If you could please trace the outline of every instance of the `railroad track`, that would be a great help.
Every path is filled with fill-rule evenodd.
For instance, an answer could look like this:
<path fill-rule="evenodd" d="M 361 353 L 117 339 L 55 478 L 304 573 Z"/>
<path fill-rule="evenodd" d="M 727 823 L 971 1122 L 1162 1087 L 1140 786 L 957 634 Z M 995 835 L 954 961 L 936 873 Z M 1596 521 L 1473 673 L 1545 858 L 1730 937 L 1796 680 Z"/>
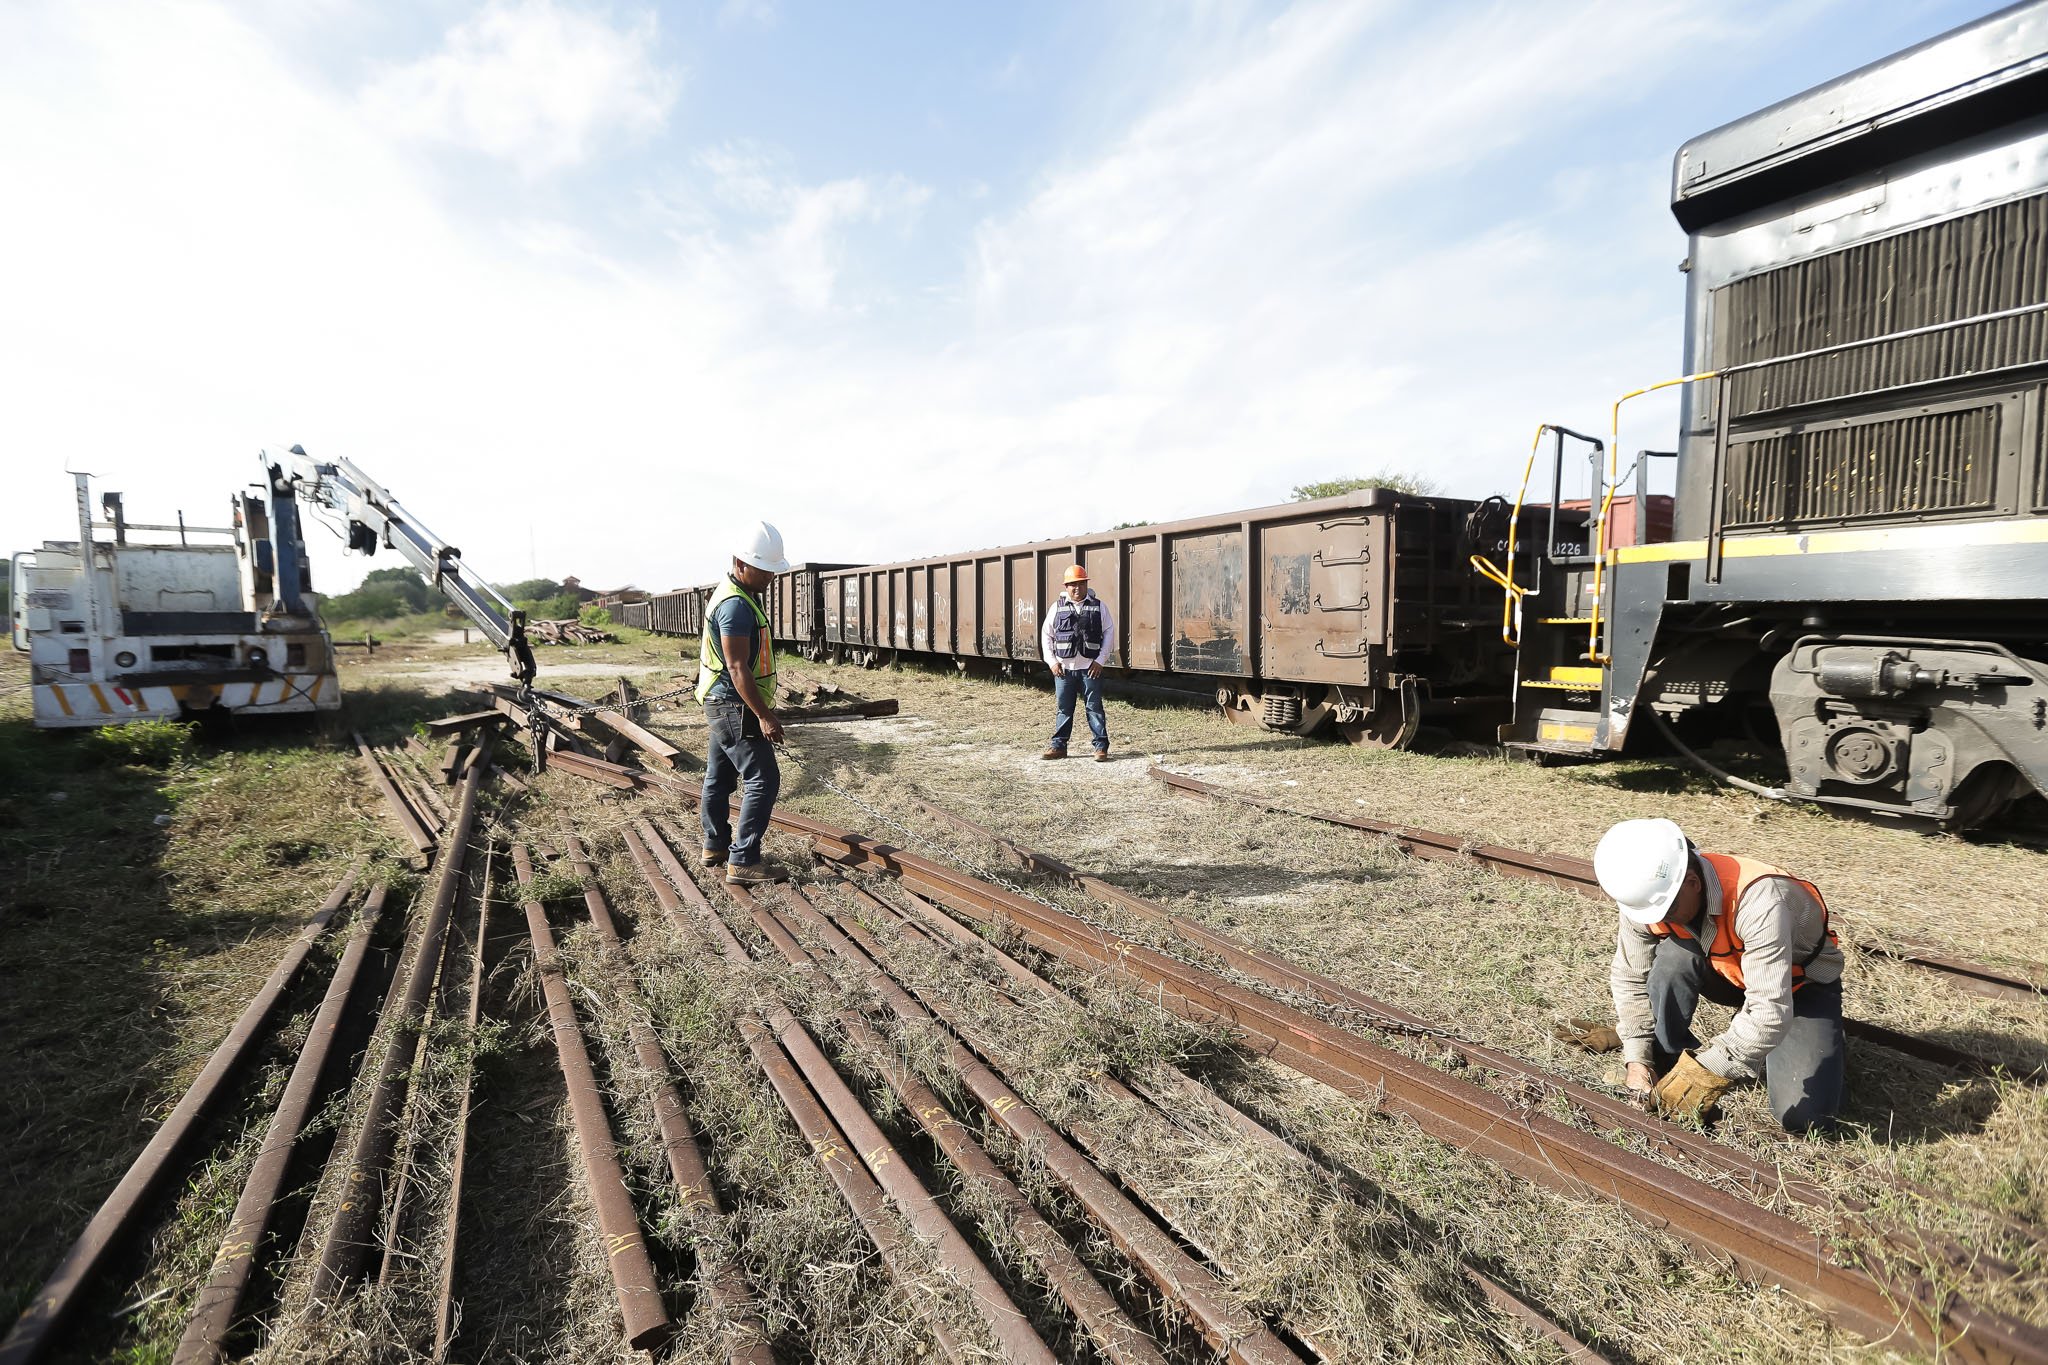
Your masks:
<path fill-rule="evenodd" d="M 1798 1223 L 1729 1194 L 1730 1175 L 1762 1194 L 1775 1191 L 1818 1201 L 1826 1197 L 1703 1137 L 1662 1123 L 1609 1096 L 1573 1086 L 1570 1097 L 1618 1127 L 1628 1127 L 1699 1163 L 1706 1178 L 1690 1178 L 1463 1082 L 1391 1049 L 1376 1046 L 1308 1011 L 1163 953 L 1044 901 L 864 835 L 780 811 L 774 826 L 808 841 L 814 852 L 849 867 L 881 874 L 975 925 L 1016 930 L 1034 947 L 1062 961 L 1131 977 L 1166 1008 L 1196 1022 L 1228 1024 L 1255 1049 L 1347 1094 L 1373 1096 L 1437 1136 L 1495 1161 L 1537 1183 L 1620 1206 L 1749 1275 L 1790 1289 L 1857 1333 L 1881 1340 L 1902 1331 L 1965 1360 L 2048 1360 L 2048 1332 L 1952 1298 L 1900 1263 L 1872 1272 L 1833 1263 L 1825 1247 Z M 1317 977 L 1264 953 L 1247 953 L 1231 965 L 1265 968 L 1268 985 L 1299 996 Z M 635 774 L 627 786 L 667 788 L 686 805 L 694 805 L 694 791 L 669 779 Z M 1404 1023 L 1397 1010 L 1340 996 L 1334 1003 L 1368 1010 L 1376 1023 Z M 1982 1259 L 1968 1249 L 1953 1246 L 1939 1253 L 1954 1265 Z M 1520 1060 L 1492 1052 L 1482 1061 L 1531 1073 Z M 1851 1205 L 1841 1211 L 1853 1222 L 1861 1211 Z"/>
<path fill-rule="evenodd" d="M 821 859 L 813 883 L 758 891 L 699 885 L 693 845 L 662 813 L 695 804 L 688 783 L 581 755 L 560 770 L 613 789 L 631 815 L 601 831 L 500 826 L 567 1096 L 586 1195 L 605 1239 L 622 1337 L 638 1348 L 659 1348 L 684 1326 L 649 1251 L 649 1230 L 614 1154 L 624 1105 L 653 1116 L 677 1208 L 715 1245 L 724 1213 L 707 1171 L 720 1155 L 702 1147 L 646 1013 L 626 939 L 598 882 L 589 839 L 624 851 L 677 942 L 708 964 L 755 982 L 778 967 L 791 983 L 858 982 L 874 1004 L 804 1019 L 805 990 L 776 987 L 730 1021 L 764 1080 L 890 1271 L 906 1281 L 936 1264 L 959 1312 L 925 1322 L 940 1356 L 963 1360 L 987 1350 L 1014 1362 L 1058 1359 L 1014 1279 L 982 1253 L 990 1229 L 964 1226 L 881 1127 L 882 1113 L 844 1068 L 876 1072 L 923 1136 L 993 1208 L 1044 1287 L 1105 1359 L 1150 1365 L 1170 1340 L 1197 1339 L 1222 1358 L 1271 1365 L 1334 1358 L 1316 1323 L 1249 1315 L 1232 1294 L 1233 1272 L 1173 1201 L 1114 1160 L 1115 1134 L 1034 1109 L 1020 1062 L 904 959 L 906 951 L 974 955 L 989 964 L 1010 1004 L 1067 998 L 1041 964 L 1053 960 L 1128 979 L 1158 1005 L 1196 1024 L 1225 1027 L 1254 1051 L 1351 1096 L 1373 1099 L 1439 1138 L 1565 1194 L 1621 1208 L 1752 1277 L 1783 1286 L 1867 1339 L 1904 1335 L 1961 1360 L 2048 1362 L 2048 1335 L 1930 1285 L 1907 1254 L 1869 1269 L 1835 1263 L 1824 1240 L 1762 1205 L 1784 1197 L 1830 1207 L 1854 1230 L 1863 1214 L 1707 1138 L 1475 1044 L 1299 966 L 1241 944 L 933 806 L 927 813 L 995 841 L 1024 867 L 1069 883 L 1128 917 L 1130 928 L 824 822 L 779 812 L 774 824 Z M 464 1248 L 458 1241 L 472 1078 L 465 1072 L 451 1167 L 408 1156 L 405 1085 L 422 1061 L 411 1044 L 460 967 L 451 924 L 478 879 L 468 1024 L 475 1029 L 498 844 L 477 839 L 477 791 L 493 771 L 488 742 L 442 763 L 462 784 L 439 814 L 427 761 L 360 747 L 401 831 L 441 826 L 419 853 L 435 860 L 433 891 L 378 1011 L 386 1047 L 351 1142 L 337 1145 L 328 1183 L 345 1191 L 317 1244 L 311 1300 L 339 1309 L 377 1262 L 433 1253 L 439 1294 L 417 1344 L 441 1359 L 459 1344 Z M 360 966 L 378 922 L 398 915 L 380 884 L 359 913 L 175 1359 L 211 1362 L 249 1318 L 242 1295 L 261 1258 L 285 1160 L 318 1090 L 343 1014 L 362 992 Z M 181 1144 L 255 1045 L 315 942 L 351 899 L 355 874 L 323 905 L 178 1113 L 98 1218 L 0 1351 L 0 1365 L 24 1365 L 50 1343 L 110 1252 L 147 1241 L 150 1197 L 193 1157 Z M 1272 1129 L 1194 1077 L 1170 1068 L 1158 1075 L 1091 1079 L 1101 1104 L 1187 1128 L 1194 1119 L 1312 1175 L 1364 1193 L 1370 1182 Z M 1655 1161 L 1370 1040 L 1369 1031 L 1430 1035 L 1479 1066 L 1561 1092 L 1599 1128 L 1627 1131 L 1664 1160 Z M 963 1119 L 964 1104 L 993 1132 L 1042 1156 L 1046 1172 L 1147 1288 L 1140 1301 L 1098 1271 Z M 1465 1316 L 1533 1337 L 1572 1361 L 1607 1358 L 1542 1305 L 1543 1286 L 1513 1285 L 1465 1262 Z M 760 1365 L 774 1358 L 746 1274 L 731 1260 L 712 1265 L 692 1303 L 729 1361 Z M 578 1002 L 600 989 L 627 1003 L 628 1037 L 646 1082 L 607 1094 L 592 1054 L 599 1025 Z M 603 958 L 596 969 L 565 964 L 554 938 L 565 903 L 536 893 L 546 861 L 573 871 Z M 959 1102 L 947 1103 L 910 1065 L 890 1032 L 931 1039 Z M 420 1182 L 449 1180 L 443 1235 L 408 1240 L 404 1227 L 427 1222 Z M 1040 959 L 1000 953 L 981 934 L 996 927 L 1019 933 Z M 1985 1258 L 1937 1247 L 1956 1270 Z M 1538 860 L 1533 870 L 1557 879 L 1568 860 Z M 845 1042 L 835 1061 L 820 1021 Z M 637 793 L 673 798 L 633 810 Z"/>
<path fill-rule="evenodd" d="M 1190 776 L 1155 767 L 1147 775 L 1180 795 L 1242 805 L 1386 837 L 1413 857 L 1482 866 L 1503 876 L 1556 886 L 1607 904 L 1588 859 L 1537 853 L 1473 841 L 1411 826 L 1338 814 L 1304 810 L 1252 794 L 1238 792 L 1201 781 Z M 1993 998 L 2036 1001 L 2048 994 L 2048 963 L 2027 963 L 2015 969 L 1967 961 L 1926 945 L 1868 939 L 1857 941 L 1857 949 L 1936 973 L 1960 989 Z M 1974 1067 L 1977 1062 L 1958 1053 L 1917 1052 L 1928 1059 Z M 1905 1036 L 1886 1032 L 1881 1040 L 1896 1046 Z"/>

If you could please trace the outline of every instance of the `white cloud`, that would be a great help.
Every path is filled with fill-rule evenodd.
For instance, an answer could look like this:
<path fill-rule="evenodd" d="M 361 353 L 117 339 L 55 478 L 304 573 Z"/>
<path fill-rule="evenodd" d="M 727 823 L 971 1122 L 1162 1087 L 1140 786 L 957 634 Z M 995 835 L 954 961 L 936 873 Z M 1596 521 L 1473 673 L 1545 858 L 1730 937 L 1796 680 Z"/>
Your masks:
<path fill-rule="evenodd" d="M 490 6 L 456 28 L 438 53 L 378 78 L 375 97 L 337 96 L 224 7 L 102 3 L 0 6 L 0 183 L 35 212 L 0 214 L 0 258 L 17 263 L 0 329 L 0 437 L 15 495 L 0 502 L 0 534 L 14 547 L 65 534 L 64 457 L 109 473 L 139 520 L 203 511 L 248 476 L 255 447 L 281 437 L 356 459 L 490 572 L 526 577 L 531 524 L 539 572 L 666 587 L 710 577 L 734 523 L 767 516 L 800 558 L 853 560 L 934 552 L 1259 504 L 1305 479 L 1394 464 L 1479 495 L 1514 477 L 1538 419 L 1597 426 L 1613 393 L 1676 371 L 1679 239 L 1659 203 L 1663 165 L 1582 162 L 1564 137 L 1589 108 L 1621 107 L 1676 66 L 1727 52 L 1729 32 L 1673 9 L 1531 7 L 1388 9 L 1304 3 L 1265 23 L 1202 29 L 1124 123 L 1070 147 L 1021 203 L 972 200 L 987 216 L 966 236 L 937 238 L 932 191 L 893 171 L 884 147 L 864 173 L 805 178 L 771 150 L 735 143 L 659 168 L 616 162 L 604 213 L 456 214 L 434 164 L 410 154 L 415 136 L 462 142 L 527 171 L 565 165 L 660 126 L 674 92 L 654 65 L 651 20 L 616 29 L 567 8 Z M 1547 169 L 1531 202 L 1483 224 L 1436 211 L 1479 165 L 1510 151 Z M 623 205 L 637 206 L 661 250 L 617 240 Z M 366 567 L 323 548 L 317 576 L 334 588 Z M 907 252 L 921 265 L 911 285 L 887 265 Z"/>
<path fill-rule="evenodd" d="M 773 27 L 778 18 L 777 7 L 773 0 L 724 0 L 719 9 L 715 22 L 720 29 L 727 29 L 748 25 L 763 27 Z"/>
<path fill-rule="evenodd" d="M 652 56 L 657 20 L 648 12 L 627 28 L 615 27 L 600 15 L 552 0 L 494 0 L 479 13 L 449 30 L 439 51 L 424 59 L 384 71 L 363 91 L 363 109 L 375 121 L 401 136 L 450 144 L 505 161 L 531 174 L 554 170 L 587 160 L 608 137 L 645 135 L 661 128 L 677 93 L 677 78 L 659 67 Z"/>

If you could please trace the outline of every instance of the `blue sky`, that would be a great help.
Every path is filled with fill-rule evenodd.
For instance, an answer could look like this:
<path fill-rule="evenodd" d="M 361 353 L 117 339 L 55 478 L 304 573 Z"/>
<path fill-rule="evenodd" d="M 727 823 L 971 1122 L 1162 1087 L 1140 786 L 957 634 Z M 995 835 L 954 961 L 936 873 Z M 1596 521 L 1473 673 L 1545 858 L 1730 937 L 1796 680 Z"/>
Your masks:
<path fill-rule="evenodd" d="M 710 578 L 746 518 L 777 521 L 799 559 L 878 561 L 1268 504 L 1301 481 L 1389 467 L 1426 475 L 1455 495 L 1511 490 L 1537 421 L 1601 430 L 1614 395 L 1678 373 L 1683 240 L 1664 207 L 1670 156 L 1683 139 L 1989 11 L 1983 3 L 1455 3 L 888 5 L 721 0 L 703 4 L 298 0 L 236 6 L 197 0 L 16 1 L 0 7 L 0 260 L 1 444 L 9 476 L 0 529 L 12 549 L 67 535 L 70 466 L 127 492 L 131 517 L 212 521 L 265 443 L 351 456 L 501 580 L 539 572 L 661 588 Z M 337 591 L 374 566 L 319 540 L 315 579 Z M 1622 448 L 1670 443 L 1670 404 L 1635 411 Z"/>

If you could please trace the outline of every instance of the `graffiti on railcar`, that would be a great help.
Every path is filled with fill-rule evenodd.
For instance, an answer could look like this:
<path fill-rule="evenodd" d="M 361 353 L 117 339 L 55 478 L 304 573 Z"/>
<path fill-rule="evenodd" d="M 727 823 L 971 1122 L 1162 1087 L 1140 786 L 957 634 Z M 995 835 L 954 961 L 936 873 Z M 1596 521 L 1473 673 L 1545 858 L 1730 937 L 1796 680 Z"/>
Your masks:
<path fill-rule="evenodd" d="M 1277 609 L 1282 616 L 1306 615 L 1311 609 L 1310 575 L 1311 555 L 1305 554 L 1275 555 L 1267 562 Z"/>
<path fill-rule="evenodd" d="M 1173 640 L 1170 667 L 1181 671 L 1241 675 L 1245 670 L 1246 559 L 1244 537 L 1240 529 L 1181 537 L 1172 543 Z"/>
<path fill-rule="evenodd" d="M 1002 560 L 989 560 L 981 563 L 979 570 L 981 581 L 978 609 L 977 632 L 981 654 L 986 657 L 1001 657 L 1005 652 L 1004 628 L 1002 605 L 1005 598 Z"/>

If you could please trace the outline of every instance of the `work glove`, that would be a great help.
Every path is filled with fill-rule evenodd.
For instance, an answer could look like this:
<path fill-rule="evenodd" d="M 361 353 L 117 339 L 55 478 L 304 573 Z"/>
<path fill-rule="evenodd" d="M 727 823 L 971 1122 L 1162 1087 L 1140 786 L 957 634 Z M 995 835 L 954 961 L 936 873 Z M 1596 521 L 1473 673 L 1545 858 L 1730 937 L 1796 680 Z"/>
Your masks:
<path fill-rule="evenodd" d="M 1580 1019 L 1554 1021 L 1551 1032 L 1558 1040 L 1594 1052 L 1606 1052 L 1619 1050 L 1623 1043 L 1614 1027 L 1592 1020 Z"/>
<path fill-rule="evenodd" d="M 1656 1085 L 1655 1096 L 1659 1110 L 1667 1117 L 1705 1119 L 1714 1108 L 1722 1094 L 1734 1084 L 1733 1080 L 1717 1075 L 1703 1066 L 1692 1051 L 1685 1051 L 1670 1072 Z"/>

